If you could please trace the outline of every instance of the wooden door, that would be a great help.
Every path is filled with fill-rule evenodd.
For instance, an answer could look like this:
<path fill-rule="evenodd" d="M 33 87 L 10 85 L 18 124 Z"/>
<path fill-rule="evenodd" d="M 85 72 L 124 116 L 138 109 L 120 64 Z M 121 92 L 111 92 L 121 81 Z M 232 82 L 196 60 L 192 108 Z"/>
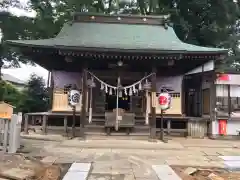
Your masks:
<path fill-rule="evenodd" d="M 131 96 L 130 103 L 130 111 L 137 114 L 141 114 L 142 112 L 142 108 L 143 104 L 142 101 L 143 103 L 142 98 L 142 96 Z"/>

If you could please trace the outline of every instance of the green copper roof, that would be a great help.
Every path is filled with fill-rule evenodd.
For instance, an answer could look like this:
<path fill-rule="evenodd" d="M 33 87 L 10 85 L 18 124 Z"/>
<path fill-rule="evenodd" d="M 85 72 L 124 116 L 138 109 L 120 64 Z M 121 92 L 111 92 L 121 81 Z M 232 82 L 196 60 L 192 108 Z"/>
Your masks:
<path fill-rule="evenodd" d="M 194 52 L 198 53 L 205 52 L 211 53 L 222 52 L 226 52 L 226 49 L 212 48 L 198 46 L 185 43 L 180 40 L 176 35 L 172 27 L 164 28 L 163 25 L 135 24 L 112 23 L 86 22 L 75 22 L 71 23 L 66 23 L 59 34 L 55 38 L 39 40 L 8 40 L 7 42 L 14 45 L 19 46 L 30 46 L 56 48 L 93 48 L 97 48 L 111 50 L 134 50 L 139 51 L 143 50 L 148 51 L 176 51 L 194 53 Z"/>

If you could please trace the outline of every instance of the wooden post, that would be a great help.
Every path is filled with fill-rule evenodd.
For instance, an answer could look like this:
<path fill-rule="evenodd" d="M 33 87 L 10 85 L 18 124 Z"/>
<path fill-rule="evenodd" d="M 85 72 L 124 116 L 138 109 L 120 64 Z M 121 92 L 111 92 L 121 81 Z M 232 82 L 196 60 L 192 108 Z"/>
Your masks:
<path fill-rule="evenodd" d="M 231 88 L 230 90 L 231 86 L 230 84 L 227 85 L 228 95 L 228 118 L 232 117 L 231 116 L 232 107 L 231 104 L 231 96 L 230 92 Z"/>
<path fill-rule="evenodd" d="M 154 102 L 152 101 L 156 99 L 156 67 L 155 69 L 153 66 L 152 73 L 154 73 L 151 77 L 151 84 L 152 82 L 151 90 L 151 114 L 150 129 L 150 137 L 151 139 L 155 139 L 156 137 L 156 102 Z M 154 95 L 155 97 L 153 97 Z"/>
<path fill-rule="evenodd" d="M 210 86 L 210 112 L 209 110 L 210 114 L 210 138 L 215 139 L 216 137 L 216 126 L 215 128 L 217 120 L 216 112 L 215 108 L 216 110 L 216 91 L 215 76 L 216 76 L 215 73 L 213 73 Z"/>
<path fill-rule="evenodd" d="M 42 122 L 42 134 L 45 134 L 43 135 L 47 134 L 47 120 L 48 116 L 47 115 L 43 115 Z"/>
<path fill-rule="evenodd" d="M 86 120 L 87 111 L 86 113 L 87 103 L 87 93 L 88 89 L 87 84 L 87 72 L 85 68 L 83 71 L 83 77 L 82 92 L 82 104 L 81 113 L 80 122 L 81 120 L 80 129 L 80 136 L 83 137 L 84 137 L 85 131 L 84 133 L 85 128 L 84 130 L 85 126 Z"/>
<path fill-rule="evenodd" d="M 3 147 L 3 151 L 5 154 L 8 150 L 8 146 L 9 134 L 9 124 L 10 120 L 6 120 L 5 118 L 4 123 L 4 132 Z"/>
<path fill-rule="evenodd" d="M 200 108 L 200 114 L 198 115 L 203 116 L 203 101 L 204 103 L 203 98 L 203 83 L 205 79 L 204 78 L 204 65 L 202 65 L 201 79 L 200 77 L 201 81 L 200 84 L 201 82 L 200 87 L 200 105 L 199 110 Z"/>
<path fill-rule="evenodd" d="M 50 74 L 50 80 L 49 78 L 50 83 L 49 92 L 49 108 L 48 106 L 49 110 L 52 110 L 53 100 L 54 86 L 54 84 L 52 72 Z"/>
<path fill-rule="evenodd" d="M 170 134 L 171 124 L 171 122 L 169 118 L 167 121 L 167 130 L 168 136 Z"/>
<path fill-rule="evenodd" d="M 26 113 L 24 116 L 24 133 L 27 134 L 28 134 L 28 117 L 29 117 Z"/>
<path fill-rule="evenodd" d="M 75 124 L 76 126 L 76 107 L 75 106 L 72 107 L 73 109 L 72 108 L 73 112 L 72 127 L 72 138 L 74 138 L 76 134 L 75 130 L 76 132 Z"/>
<path fill-rule="evenodd" d="M 67 116 L 64 116 L 64 133 L 66 133 L 67 135 L 68 131 L 67 118 Z"/>
<path fill-rule="evenodd" d="M 33 114 L 31 117 L 31 125 L 34 126 L 35 124 L 35 116 Z"/>
<path fill-rule="evenodd" d="M 48 71 L 48 76 L 47 83 L 47 87 L 48 89 L 51 85 L 50 86 L 50 81 L 51 77 L 50 79 L 51 73 L 51 71 Z"/>

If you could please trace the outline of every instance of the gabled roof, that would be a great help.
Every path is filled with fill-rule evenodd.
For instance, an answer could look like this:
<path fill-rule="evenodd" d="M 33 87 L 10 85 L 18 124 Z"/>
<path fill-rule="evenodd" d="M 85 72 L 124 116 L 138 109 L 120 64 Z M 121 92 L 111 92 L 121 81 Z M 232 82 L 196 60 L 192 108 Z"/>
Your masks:
<path fill-rule="evenodd" d="M 79 14 L 74 18 L 73 22 L 69 22 L 65 24 L 59 34 L 54 38 L 39 40 L 8 40 L 7 42 L 16 46 L 26 46 L 43 48 L 66 49 L 89 49 L 100 50 L 102 49 L 110 51 L 122 50 L 125 51 L 147 51 L 151 52 L 152 51 L 162 53 L 166 52 L 187 53 L 226 53 L 227 49 L 204 47 L 188 44 L 181 41 L 176 35 L 172 27 L 169 26 L 164 22 L 163 17 L 141 16 L 115 16 L 105 15 Z"/>
<path fill-rule="evenodd" d="M 2 80 L 7 81 L 12 83 L 21 85 L 25 85 L 25 82 L 15 77 L 8 74 L 2 74 Z"/>

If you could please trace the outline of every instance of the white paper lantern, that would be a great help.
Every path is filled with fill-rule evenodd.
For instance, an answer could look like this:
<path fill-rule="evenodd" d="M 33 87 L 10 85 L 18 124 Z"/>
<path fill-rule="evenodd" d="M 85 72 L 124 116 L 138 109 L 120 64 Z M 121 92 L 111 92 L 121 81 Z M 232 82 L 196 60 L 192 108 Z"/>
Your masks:
<path fill-rule="evenodd" d="M 171 102 L 171 97 L 169 93 L 163 92 L 165 93 L 160 93 L 159 97 L 158 98 L 158 102 L 160 106 L 160 107 L 162 110 L 166 110 L 170 108 Z"/>
<path fill-rule="evenodd" d="M 77 90 L 70 90 L 69 95 L 69 99 L 68 97 L 69 103 L 70 106 L 75 106 L 79 104 L 80 102 L 80 92 Z"/>

